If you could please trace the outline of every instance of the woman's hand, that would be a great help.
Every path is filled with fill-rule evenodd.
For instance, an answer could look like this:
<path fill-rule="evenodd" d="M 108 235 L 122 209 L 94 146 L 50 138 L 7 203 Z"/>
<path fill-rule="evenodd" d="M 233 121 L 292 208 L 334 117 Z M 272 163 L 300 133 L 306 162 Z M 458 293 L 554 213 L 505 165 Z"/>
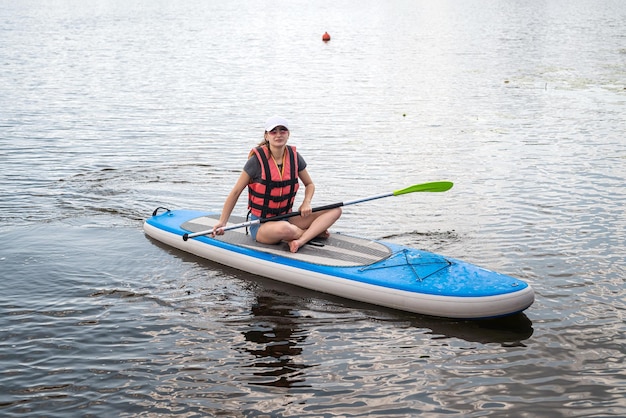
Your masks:
<path fill-rule="evenodd" d="M 312 213 L 312 209 L 310 203 L 311 202 L 305 201 L 304 200 L 299 209 L 299 210 L 302 217 L 306 217 L 310 215 Z"/>
<path fill-rule="evenodd" d="M 218 222 L 213 226 L 213 230 L 211 234 L 212 237 L 215 237 L 215 235 L 224 235 L 224 230 L 222 229 L 226 224 L 226 222 Z"/>

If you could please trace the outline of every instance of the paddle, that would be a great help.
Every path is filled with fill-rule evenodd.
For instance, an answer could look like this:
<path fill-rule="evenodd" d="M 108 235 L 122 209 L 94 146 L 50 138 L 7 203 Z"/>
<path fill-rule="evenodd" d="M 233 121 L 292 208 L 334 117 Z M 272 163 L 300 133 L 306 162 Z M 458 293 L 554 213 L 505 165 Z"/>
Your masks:
<path fill-rule="evenodd" d="M 382 198 L 401 195 L 416 192 L 443 192 L 448 190 L 453 187 L 453 182 L 441 181 L 413 185 L 403 189 L 368 197 L 345 202 L 341 202 L 313 208 L 311 212 L 316 212 L 355 204 Z M 289 218 L 300 215 L 298 211 L 272 217 L 253 220 L 220 228 L 224 231 L 245 227 L 266 222 L 283 220 Z M 213 233 L 214 229 L 189 234 L 185 233 L 182 240 L 186 241 L 190 238 L 192 238 Z"/>

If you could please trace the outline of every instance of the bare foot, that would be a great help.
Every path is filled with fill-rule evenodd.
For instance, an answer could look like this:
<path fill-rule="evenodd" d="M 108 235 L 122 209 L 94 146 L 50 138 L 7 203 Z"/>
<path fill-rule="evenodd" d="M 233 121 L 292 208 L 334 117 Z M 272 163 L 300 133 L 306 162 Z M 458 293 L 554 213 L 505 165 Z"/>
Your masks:
<path fill-rule="evenodd" d="M 299 250 L 300 246 L 300 244 L 297 240 L 293 240 L 289 242 L 289 244 L 290 252 L 295 253 Z"/>
<path fill-rule="evenodd" d="M 330 237 L 330 232 L 327 230 L 324 231 L 315 238 L 326 239 Z"/>

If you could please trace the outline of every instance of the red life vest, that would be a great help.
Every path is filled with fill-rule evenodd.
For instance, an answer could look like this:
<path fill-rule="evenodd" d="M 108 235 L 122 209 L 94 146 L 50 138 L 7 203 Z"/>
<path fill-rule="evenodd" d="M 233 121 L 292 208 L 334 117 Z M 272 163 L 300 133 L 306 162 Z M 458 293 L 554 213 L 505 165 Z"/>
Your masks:
<path fill-rule="evenodd" d="M 298 160 L 295 147 L 287 146 L 283 160 L 283 165 L 282 174 L 277 165 L 270 155 L 270 149 L 266 146 L 257 147 L 252 150 L 256 155 L 261 165 L 261 180 L 248 184 L 248 194 L 249 198 L 248 206 L 252 214 L 260 218 L 266 218 L 287 213 L 291 211 L 299 186 L 298 173 Z"/>

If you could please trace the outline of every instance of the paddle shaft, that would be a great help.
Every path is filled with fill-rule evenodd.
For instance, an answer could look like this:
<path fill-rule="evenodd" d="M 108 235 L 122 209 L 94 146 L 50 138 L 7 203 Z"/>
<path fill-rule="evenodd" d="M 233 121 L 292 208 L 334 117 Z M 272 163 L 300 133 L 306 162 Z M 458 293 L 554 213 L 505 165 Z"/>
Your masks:
<path fill-rule="evenodd" d="M 435 182 L 431 183 L 427 183 L 411 186 L 404 189 L 363 198 L 357 199 L 351 201 L 335 203 L 313 208 L 311 212 L 316 212 L 360 203 L 364 202 L 413 192 L 439 192 L 449 190 L 452 186 L 452 182 Z M 301 211 L 297 211 L 268 218 L 263 218 L 219 228 L 226 231 L 263 223 L 268 222 L 284 220 L 292 217 L 301 215 Z M 212 229 L 183 235 L 183 240 L 186 241 L 190 238 L 212 234 L 215 228 Z"/>

